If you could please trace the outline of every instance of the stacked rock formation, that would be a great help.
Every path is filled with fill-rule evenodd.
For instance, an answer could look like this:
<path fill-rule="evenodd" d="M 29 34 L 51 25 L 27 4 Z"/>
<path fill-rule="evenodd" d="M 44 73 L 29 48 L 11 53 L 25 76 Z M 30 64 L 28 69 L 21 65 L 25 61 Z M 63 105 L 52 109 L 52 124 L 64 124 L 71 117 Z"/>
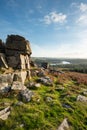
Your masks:
<path fill-rule="evenodd" d="M 0 41 L 0 62 L 2 62 L 2 64 L 0 64 L 1 67 L 5 67 L 6 68 L 11 67 L 15 69 L 20 69 L 24 70 L 26 69 L 30 69 L 30 56 L 32 52 L 31 51 L 29 40 L 28 42 L 24 37 L 17 35 L 8 35 L 7 39 L 6 40 L 6 44 L 3 44 L 1 40 Z"/>
<path fill-rule="evenodd" d="M 22 69 L 30 69 L 30 61 L 29 58 L 30 60 L 31 50 L 30 45 L 29 41 L 28 41 L 23 37 L 16 35 L 11 35 L 7 37 L 6 44 L 6 53 L 8 66 L 13 68 Z"/>

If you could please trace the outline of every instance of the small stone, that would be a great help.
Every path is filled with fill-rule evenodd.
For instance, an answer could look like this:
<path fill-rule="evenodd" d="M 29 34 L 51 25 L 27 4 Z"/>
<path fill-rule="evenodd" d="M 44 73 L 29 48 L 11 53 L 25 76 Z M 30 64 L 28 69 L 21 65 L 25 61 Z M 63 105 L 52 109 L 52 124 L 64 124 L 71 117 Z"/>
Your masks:
<path fill-rule="evenodd" d="M 87 95 L 87 91 L 84 91 L 83 94 L 86 95 Z"/>
<path fill-rule="evenodd" d="M 37 88 L 41 87 L 41 84 L 40 83 L 36 83 L 35 86 Z"/>
<path fill-rule="evenodd" d="M 83 102 L 87 102 L 87 97 L 80 95 L 78 95 L 77 100 L 78 101 Z"/>
<path fill-rule="evenodd" d="M 71 108 L 71 106 L 67 104 L 63 104 L 62 106 L 66 108 Z"/>
<path fill-rule="evenodd" d="M 50 97 L 46 97 L 46 102 L 52 102 L 52 98 Z"/>
<path fill-rule="evenodd" d="M 8 106 L 8 107 L 0 111 L 0 119 L 5 120 L 7 119 L 10 114 L 10 106 Z"/>
<path fill-rule="evenodd" d="M 29 82 L 29 84 L 27 84 L 27 87 L 31 88 L 35 86 L 35 83 L 33 82 Z"/>
<path fill-rule="evenodd" d="M 69 125 L 67 119 L 68 118 L 65 118 L 58 128 L 57 130 L 65 130 L 69 129 Z"/>
<path fill-rule="evenodd" d="M 21 129 L 23 126 L 24 128 L 24 124 L 20 124 Z"/>
<path fill-rule="evenodd" d="M 26 90 L 22 90 L 19 94 L 19 100 L 22 100 L 24 102 L 29 102 L 31 99 L 33 95 L 33 92 L 28 89 L 24 89 Z"/>
<path fill-rule="evenodd" d="M 18 106 L 22 106 L 24 103 L 20 101 L 15 104 Z"/>
<path fill-rule="evenodd" d="M 46 76 L 47 77 L 43 77 L 39 78 L 39 81 L 43 84 L 48 86 L 52 86 L 53 84 L 52 80 L 48 77 Z"/>

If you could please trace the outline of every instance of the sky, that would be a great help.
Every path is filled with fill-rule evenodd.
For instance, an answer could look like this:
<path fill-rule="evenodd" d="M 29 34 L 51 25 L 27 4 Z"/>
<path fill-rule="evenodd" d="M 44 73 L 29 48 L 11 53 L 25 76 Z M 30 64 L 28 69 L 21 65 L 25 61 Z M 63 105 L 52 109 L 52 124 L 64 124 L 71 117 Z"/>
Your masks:
<path fill-rule="evenodd" d="M 28 40 L 30 41 L 32 52 L 32 56 L 37 57 L 43 57 L 70 58 L 87 58 L 87 0 L 0 0 L 0 38 L 4 41 L 6 40 L 7 36 L 7 35 L 14 34 L 23 36 Z"/>

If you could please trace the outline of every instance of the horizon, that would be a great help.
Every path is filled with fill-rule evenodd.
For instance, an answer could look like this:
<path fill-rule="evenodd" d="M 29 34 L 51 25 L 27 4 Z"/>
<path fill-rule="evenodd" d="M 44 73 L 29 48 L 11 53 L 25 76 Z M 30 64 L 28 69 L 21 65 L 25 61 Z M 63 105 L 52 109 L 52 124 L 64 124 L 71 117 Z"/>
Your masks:
<path fill-rule="evenodd" d="M 64 59 L 69 60 L 69 59 L 72 60 L 77 60 L 75 59 L 80 60 L 87 60 L 87 58 L 72 58 L 64 57 L 66 58 L 62 57 L 36 57 L 31 55 L 31 58 L 42 58 L 46 59 L 44 58 L 49 59 L 62 59 L 60 60 Z"/>
<path fill-rule="evenodd" d="M 32 51 L 32 57 L 41 57 L 55 58 L 76 59 L 87 59 L 87 1 L 85 0 L 78 0 L 80 1 L 74 0 L 66 0 L 66 2 L 63 0 L 35 0 L 34 1 L 30 0 L 21 1 L 22 0 L 4 0 L 0 2 L 0 37 L 4 42 L 8 35 L 12 34 L 24 36 L 28 41 L 29 39 Z"/>

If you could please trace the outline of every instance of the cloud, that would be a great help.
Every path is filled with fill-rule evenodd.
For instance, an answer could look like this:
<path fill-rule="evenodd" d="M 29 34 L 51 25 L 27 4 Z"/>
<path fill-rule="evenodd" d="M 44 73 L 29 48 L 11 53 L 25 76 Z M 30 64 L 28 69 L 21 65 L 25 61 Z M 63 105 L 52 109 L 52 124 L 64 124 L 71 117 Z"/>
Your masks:
<path fill-rule="evenodd" d="M 87 26 L 87 4 L 85 3 L 81 3 L 77 6 L 80 12 L 78 14 L 79 16 L 77 20 L 76 19 L 76 23 L 84 27 Z"/>
<path fill-rule="evenodd" d="M 80 11 L 84 12 L 87 11 L 87 4 L 81 3 L 79 7 Z"/>
<path fill-rule="evenodd" d="M 76 22 L 81 25 L 83 26 L 87 26 L 87 14 L 84 14 L 80 16 Z"/>
<path fill-rule="evenodd" d="M 58 23 L 64 23 L 66 21 L 67 15 L 66 15 L 62 13 L 53 12 L 49 13 L 49 14 L 44 16 L 44 20 L 43 20 L 45 24 Z"/>

